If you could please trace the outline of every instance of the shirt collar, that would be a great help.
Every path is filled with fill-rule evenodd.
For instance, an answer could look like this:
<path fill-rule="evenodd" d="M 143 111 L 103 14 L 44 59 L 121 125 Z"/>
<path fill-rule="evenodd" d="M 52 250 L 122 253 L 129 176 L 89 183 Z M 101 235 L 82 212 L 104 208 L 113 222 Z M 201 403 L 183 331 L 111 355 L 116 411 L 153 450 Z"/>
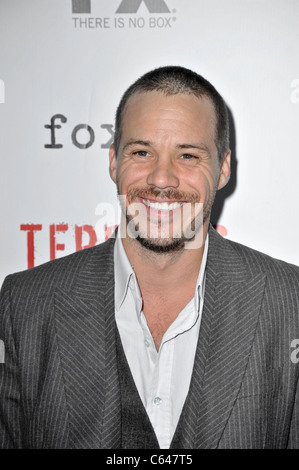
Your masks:
<path fill-rule="evenodd" d="M 200 307 L 200 300 L 203 301 L 204 297 L 205 288 L 206 272 L 206 268 L 208 252 L 209 242 L 209 233 L 207 233 L 202 260 L 198 277 L 197 279 L 196 288 L 197 296 L 196 294 L 194 298 L 195 302 L 195 311 L 198 312 Z"/>
<path fill-rule="evenodd" d="M 115 307 L 116 311 L 119 311 L 126 297 L 129 285 L 132 281 L 135 285 L 135 290 L 141 299 L 138 283 L 137 282 L 135 273 L 130 263 L 126 253 L 124 249 L 121 237 L 121 233 L 120 227 L 117 232 L 114 250 L 114 262 L 115 284 Z"/>
<path fill-rule="evenodd" d="M 114 250 L 114 263 L 115 285 L 115 307 L 116 311 L 119 311 L 126 297 L 128 291 L 129 285 L 133 286 L 139 302 L 142 304 L 142 299 L 135 273 L 131 265 L 124 249 L 120 233 L 120 229 L 117 232 Z M 200 304 L 200 298 L 202 301 L 204 297 L 205 279 L 205 275 L 209 241 L 209 235 L 207 233 L 201 265 L 196 285 L 196 289 L 197 295 L 194 296 L 195 306 L 195 311 L 198 312 Z"/>

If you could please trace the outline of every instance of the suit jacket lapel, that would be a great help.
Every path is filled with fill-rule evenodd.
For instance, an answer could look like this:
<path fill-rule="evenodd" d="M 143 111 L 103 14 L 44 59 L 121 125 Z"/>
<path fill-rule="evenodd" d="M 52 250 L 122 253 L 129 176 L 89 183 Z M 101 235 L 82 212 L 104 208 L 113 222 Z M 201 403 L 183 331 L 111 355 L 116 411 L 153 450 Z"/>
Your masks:
<path fill-rule="evenodd" d="M 231 245 L 211 229 L 204 306 L 192 380 L 189 392 L 172 446 L 176 447 L 179 435 L 182 448 L 210 448 L 217 447 L 229 417 L 244 375 L 257 324 L 264 288 L 265 277 L 263 273 L 252 275 L 249 268 Z M 116 326 L 114 318 L 114 291 L 113 240 L 109 240 L 104 246 L 99 246 L 88 253 L 75 282 L 66 282 L 65 286 L 57 291 L 55 301 L 55 314 L 59 350 L 64 376 L 67 403 L 70 417 L 70 445 L 76 448 L 119 448 L 121 443 L 120 426 L 121 417 L 120 394 L 116 357 L 115 338 Z"/>
<path fill-rule="evenodd" d="M 55 314 L 58 342 L 65 383 L 66 397 L 70 419 L 70 435 L 71 447 L 78 448 L 117 448 L 120 444 L 120 393 L 116 360 L 115 337 L 116 326 L 114 318 L 114 273 L 113 252 L 114 240 L 112 239 L 106 243 L 91 250 L 86 255 L 82 268 L 76 277 L 76 282 L 57 290 L 55 300 Z"/>
<path fill-rule="evenodd" d="M 263 273 L 252 275 L 249 267 L 230 244 L 211 228 L 206 278 L 204 305 L 193 374 L 188 395 L 173 444 L 175 448 L 176 439 L 181 435 L 181 443 L 188 448 L 212 448 L 217 447 L 229 417 L 242 382 L 252 345 L 260 311 L 266 277 Z"/>

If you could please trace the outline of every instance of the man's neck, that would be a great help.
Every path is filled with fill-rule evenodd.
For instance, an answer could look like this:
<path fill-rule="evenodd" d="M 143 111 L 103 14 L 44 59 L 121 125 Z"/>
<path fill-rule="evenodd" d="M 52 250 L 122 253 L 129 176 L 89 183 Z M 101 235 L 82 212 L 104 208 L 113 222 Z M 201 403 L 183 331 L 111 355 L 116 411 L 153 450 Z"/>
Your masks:
<path fill-rule="evenodd" d="M 187 286 L 193 285 L 195 286 L 204 251 L 204 246 L 208 229 L 208 223 L 203 226 L 202 243 L 198 248 L 191 249 L 183 248 L 179 251 L 163 253 L 157 253 L 145 247 L 137 240 L 129 237 L 123 238 L 123 245 L 129 260 L 133 268 L 137 278 L 141 293 L 146 292 L 175 292 L 176 288 L 181 290 Z"/>
<path fill-rule="evenodd" d="M 203 257 L 204 249 L 208 225 L 203 230 L 201 247 L 194 249 L 188 249 L 184 248 L 180 251 L 176 251 L 173 253 L 159 253 L 153 252 L 141 245 L 138 240 L 127 237 L 123 240 L 123 245 L 129 260 L 134 270 L 138 283 L 142 298 L 142 308 L 149 328 L 158 352 L 164 334 L 177 317 L 182 310 L 190 301 L 194 296 L 198 277 Z"/>

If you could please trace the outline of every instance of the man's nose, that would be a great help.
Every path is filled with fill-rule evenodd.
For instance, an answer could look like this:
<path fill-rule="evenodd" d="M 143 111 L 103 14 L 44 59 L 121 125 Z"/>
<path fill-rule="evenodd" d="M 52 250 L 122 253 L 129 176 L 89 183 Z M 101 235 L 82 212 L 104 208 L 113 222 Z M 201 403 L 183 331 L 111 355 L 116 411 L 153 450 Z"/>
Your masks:
<path fill-rule="evenodd" d="M 153 166 L 147 178 L 148 185 L 154 186 L 161 189 L 164 189 L 168 187 L 177 188 L 179 185 L 179 179 L 177 175 L 176 170 L 174 166 L 171 162 L 159 160 Z"/>

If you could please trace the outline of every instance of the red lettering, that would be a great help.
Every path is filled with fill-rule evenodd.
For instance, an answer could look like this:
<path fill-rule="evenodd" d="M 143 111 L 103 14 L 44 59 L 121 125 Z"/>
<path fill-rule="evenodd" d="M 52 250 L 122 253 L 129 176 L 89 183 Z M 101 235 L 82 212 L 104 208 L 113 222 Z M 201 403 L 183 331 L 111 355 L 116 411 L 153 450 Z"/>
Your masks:
<path fill-rule="evenodd" d="M 226 237 L 228 233 L 226 227 L 221 225 L 216 225 L 215 228 L 216 229 L 218 233 L 224 237 Z"/>
<path fill-rule="evenodd" d="M 27 231 L 27 260 L 28 269 L 34 267 L 34 252 L 35 248 L 34 243 L 34 232 L 37 231 L 41 231 L 42 229 L 42 225 L 40 224 L 23 224 L 19 226 L 22 231 Z"/>
<path fill-rule="evenodd" d="M 105 233 L 105 240 L 108 240 L 111 236 L 114 231 L 118 225 L 110 226 L 105 225 L 104 227 Z"/>
<path fill-rule="evenodd" d="M 51 224 L 50 227 L 50 260 L 52 260 L 56 258 L 56 251 L 62 251 L 66 248 L 64 244 L 56 244 L 56 233 L 59 232 L 66 232 L 68 229 L 68 224 Z"/>
<path fill-rule="evenodd" d="M 75 225 L 75 233 L 76 247 L 76 251 L 79 251 L 83 249 L 91 247 L 96 245 L 97 239 L 96 233 L 92 226 L 90 225 L 79 226 Z M 83 231 L 85 231 L 89 236 L 89 244 L 82 246 Z"/>

